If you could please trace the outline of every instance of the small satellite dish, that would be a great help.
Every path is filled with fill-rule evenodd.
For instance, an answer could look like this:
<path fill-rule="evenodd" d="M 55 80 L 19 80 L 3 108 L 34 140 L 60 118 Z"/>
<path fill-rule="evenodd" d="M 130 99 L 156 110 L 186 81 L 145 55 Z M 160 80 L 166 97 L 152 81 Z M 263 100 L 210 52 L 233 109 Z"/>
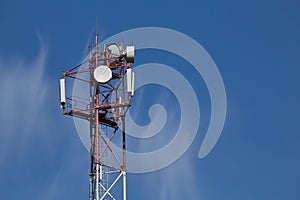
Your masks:
<path fill-rule="evenodd" d="M 126 49 L 126 54 L 125 52 L 126 60 L 126 61 L 130 63 L 134 63 L 134 56 L 135 50 L 134 46 L 127 46 Z"/>
<path fill-rule="evenodd" d="M 121 54 L 120 47 L 116 44 L 112 43 L 114 44 L 110 44 L 107 48 L 108 52 L 109 52 L 108 57 L 109 57 L 109 61 L 112 63 L 118 61 L 121 56 Z"/>
<path fill-rule="evenodd" d="M 110 68 L 104 65 L 100 65 L 102 66 L 98 66 L 94 71 L 94 77 L 97 82 L 101 83 L 105 83 L 109 81 L 112 77 L 112 72 Z"/>

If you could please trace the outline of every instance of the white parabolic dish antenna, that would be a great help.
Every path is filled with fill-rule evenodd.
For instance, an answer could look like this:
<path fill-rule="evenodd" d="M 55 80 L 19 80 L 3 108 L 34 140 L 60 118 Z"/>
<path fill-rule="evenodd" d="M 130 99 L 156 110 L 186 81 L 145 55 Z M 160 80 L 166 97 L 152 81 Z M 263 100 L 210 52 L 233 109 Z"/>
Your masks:
<path fill-rule="evenodd" d="M 102 66 L 98 66 L 94 71 L 94 77 L 97 82 L 101 83 L 105 83 L 109 81 L 112 77 L 112 72 L 109 67 L 108 67 L 104 65 L 100 65 Z"/>
<path fill-rule="evenodd" d="M 109 55 L 110 59 L 118 59 L 121 55 L 120 47 L 116 44 L 110 44 L 107 48 L 109 52 Z"/>

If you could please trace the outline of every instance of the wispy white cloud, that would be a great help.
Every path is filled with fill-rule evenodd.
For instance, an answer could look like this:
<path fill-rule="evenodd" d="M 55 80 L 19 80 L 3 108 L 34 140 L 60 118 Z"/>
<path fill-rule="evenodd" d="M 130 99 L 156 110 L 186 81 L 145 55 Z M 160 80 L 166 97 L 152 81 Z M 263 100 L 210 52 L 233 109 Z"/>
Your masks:
<path fill-rule="evenodd" d="M 193 166 L 191 158 L 189 156 L 185 156 L 180 159 L 180 162 L 177 162 L 165 169 L 164 168 L 165 173 L 161 173 L 159 182 L 162 183 L 159 189 L 158 194 L 159 194 L 158 199 L 164 200 L 168 200 L 170 199 L 174 200 L 185 199 L 203 199 L 201 189 L 199 185 L 199 178 L 201 178 Z M 194 175 L 197 174 L 197 177 Z"/>
<path fill-rule="evenodd" d="M 1 71 L 0 76 L 0 92 L 1 96 L 0 105 L 0 124 L 1 122 L 0 131 L 0 144 L 1 148 L 0 155 L 0 163 L 4 162 L 13 146 L 18 149 L 19 155 L 15 155 L 21 159 L 25 149 L 29 141 L 34 139 L 38 131 L 34 131 L 37 126 L 41 127 L 45 122 L 41 116 L 46 110 L 44 105 L 49 87 L 48 86 L 49 84 L 45 77 L 44 73 L 46 62 L 47 49 L 43 44 L 35 60 L 31 62 L 25 62 L 22 57 L 14 56 L 8 59 L 0 57 L 0 67 Z"/>

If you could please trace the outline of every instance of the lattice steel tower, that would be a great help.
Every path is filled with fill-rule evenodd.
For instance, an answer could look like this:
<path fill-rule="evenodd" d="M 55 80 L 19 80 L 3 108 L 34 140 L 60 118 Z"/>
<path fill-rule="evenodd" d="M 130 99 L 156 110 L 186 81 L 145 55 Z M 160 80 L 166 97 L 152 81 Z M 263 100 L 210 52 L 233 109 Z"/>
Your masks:
<path fill-rule="evenodd" d="M 134 93 L 134 72 L 131 71 L 130 64 L 134 62 L 134 46 L 127 46 L 125 50 L 122 44 L 106 44 L 103 50 L 99 51 L 98 32 L 95 37 L 95 46 L 89 45 L 89 56 L 80 64 L 70 70 L 63 73 L 63 77 L 60 80 L 60 101 L 64 116 L 68 115 L 89 121 L 90 149 L 90 167 L 89 200 L 116 199 L 111 189 L 118 185 L 123 188 L 122 199 L 126 200 L 126 145 L 125 122 L 125 116 L 128 109 L 131 104 L 131 99 Z M 88 97 L 66 96 L 65 81 L 71 78 L 83 84 L 88 84 L 89 93 Z M 121 138 L 122 157 L 117 155 L 111 145 L 113 138 L 118 134 L 122 135 L 117 136 Z M 123 184 L 116 184 L 117 182 L 123 180 Z"/>

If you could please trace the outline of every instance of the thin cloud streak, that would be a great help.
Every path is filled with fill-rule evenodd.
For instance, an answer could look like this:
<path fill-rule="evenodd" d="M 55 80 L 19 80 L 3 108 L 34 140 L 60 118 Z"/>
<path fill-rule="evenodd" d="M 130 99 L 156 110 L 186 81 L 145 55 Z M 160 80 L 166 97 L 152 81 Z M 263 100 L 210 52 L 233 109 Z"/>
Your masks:
<path fill-rule="evenodd" d="M 46 62 L 47 49 L 43 46 L 42 46 L 38 56 L 33 62 L 29 63 L 24 62 L 22 58 L 16 57 L 12 59 L 8 60 L 0 57 L 0 67 L 2 72 L 0 75 L 0 93 L 2 94 L 0 106 L 1 111 L 0 116 L 1 127 L 0 142 L 1 149 L 0 154 L 0 162 L 2 163 L 7 157 L 13 146 L 18 146 L 19 159 L 22 159 L 22 154 L 26 151 L 28 143 L 35 138 L 41 138 L 40 131 L 39 133 L 35 130 L 37 126 L 45 125 L 46 121 L 40 117 L 42 113 L 45 113 L 44 103 L 45 103 L 47 93 L 49 89 L 47 80 L 45 78 L 44 73 Z"/>

